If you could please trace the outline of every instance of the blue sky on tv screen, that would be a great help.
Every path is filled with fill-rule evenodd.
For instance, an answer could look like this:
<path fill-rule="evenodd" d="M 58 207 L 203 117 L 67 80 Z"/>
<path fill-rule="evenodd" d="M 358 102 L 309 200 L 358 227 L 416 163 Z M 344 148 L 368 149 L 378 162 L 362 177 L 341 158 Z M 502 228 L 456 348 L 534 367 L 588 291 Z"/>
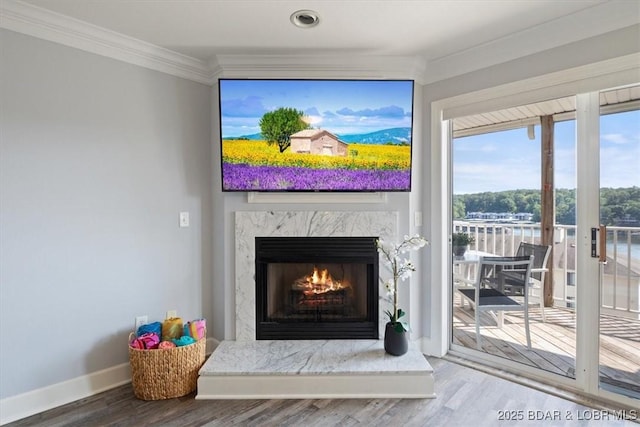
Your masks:
<path fill-rule="evenodd" d="M 453 194 L 462 194 L 522 189 L 540 189 L 541 169 L 540 126 L 535 126 L 535 140 L 530 140 L 527 135 L 527 129 L 523 128 L 454 139 L 453 147 Z M 640 110 L 602 115 L 600 122 L 600 187 L 623 188 L 640 185 Z M 554 131 L 555 150 L 554 155 L 554 171 L 555 187 L 571 189 L 576 187 L 576 150 L 575 121 L 571 120 L 556 123 Z"/>
<path fill-rule="evenodd" d="M 367 80 L 246 80 L 220 80 L 221 129 L 223 138 L 251 135 L 260 133 L 259 120 L 265 113 L 283 107 L 290 107 L 303 111 L 311 127 L 325 129 L 337 135 L 363 134 L 393 128 L 410 128 L 412 123 L 413 81 Z"/>

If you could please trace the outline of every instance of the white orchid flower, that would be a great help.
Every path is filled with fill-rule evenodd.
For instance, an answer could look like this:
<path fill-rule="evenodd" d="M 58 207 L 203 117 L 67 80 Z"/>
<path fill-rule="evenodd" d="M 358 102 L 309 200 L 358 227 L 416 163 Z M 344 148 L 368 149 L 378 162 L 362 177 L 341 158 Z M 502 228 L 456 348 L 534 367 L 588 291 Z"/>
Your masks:
<path fill-rule="evenodd" d="M 410 260 L 401 255 L 413 250 L 417 250 L 428 244 L 428 240 L 417 234 L 413 236 L 404 235 L 403 241 L 398 244 L 392 244 L 381 239 L 376 240 L 376 244 L 382 260 L 386 265 L 386 269 L 391 272 L 392 277 L 383 282 L 383 284 L 387 292 L 386 299 L 393 303 L 393 315 L 398 314 L 398 282 L 407 280 L 413 271 L 415 271 L 415 267 Z M 396 317 L 389 319 L 392 321 L 396 321 Z M 387 311 L 390 316 L 392 312 Z"/>

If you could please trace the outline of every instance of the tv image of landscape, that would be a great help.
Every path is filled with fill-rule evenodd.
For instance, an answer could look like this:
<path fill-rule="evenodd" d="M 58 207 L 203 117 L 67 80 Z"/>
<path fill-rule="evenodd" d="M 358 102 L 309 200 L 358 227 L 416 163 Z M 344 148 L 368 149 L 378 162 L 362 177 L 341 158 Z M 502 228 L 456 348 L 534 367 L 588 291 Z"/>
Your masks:
<path fill-rule="evenodd" d="M 413 112 L 413 80 L 317 80 L 295 79 L 219 79 L 219 98 L 222 186 L 223 191 L 283 192 L 288 191 L 313 192 L 380 192 L 411 191 L 411 155 Z"/>

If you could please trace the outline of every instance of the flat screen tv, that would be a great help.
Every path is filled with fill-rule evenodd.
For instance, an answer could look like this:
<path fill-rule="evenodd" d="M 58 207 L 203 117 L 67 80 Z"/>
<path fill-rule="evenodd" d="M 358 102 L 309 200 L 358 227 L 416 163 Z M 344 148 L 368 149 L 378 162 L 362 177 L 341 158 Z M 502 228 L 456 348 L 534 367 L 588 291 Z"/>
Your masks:
<path fill-rule="evenodd" d="M 222 184 L 222 191 L 289 192 L 388 192 L 411 191 L 411 154 L 413 115 L 413 80 L 236 79 L 219 79 L 219 99 Z"/>

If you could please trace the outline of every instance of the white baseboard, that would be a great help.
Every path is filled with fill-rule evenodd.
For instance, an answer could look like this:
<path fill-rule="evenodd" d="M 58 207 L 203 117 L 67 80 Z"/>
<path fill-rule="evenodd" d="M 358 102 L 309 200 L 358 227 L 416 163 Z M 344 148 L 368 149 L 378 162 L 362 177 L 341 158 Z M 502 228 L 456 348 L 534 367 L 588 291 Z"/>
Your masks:
<path fill-rule="evenodd" d="M 17 420 L 82 399 L 127 383 L 131 381 L 131 375 L 129 363 L 119 365 L 59 383 L 0 400 L 0 425 L 4 425 Z M 207 356 L 213 352 L 220 342 L 214 338 L 207 338 L 206 350 Z"/>
<path fill-rule="evenodd" d="M 2 425 L 90 396 L 116 387 L 131 382 L 131 375 L 129 363 L 125 363 L 86 375 L 0 400 L 0 425 Z"/>

